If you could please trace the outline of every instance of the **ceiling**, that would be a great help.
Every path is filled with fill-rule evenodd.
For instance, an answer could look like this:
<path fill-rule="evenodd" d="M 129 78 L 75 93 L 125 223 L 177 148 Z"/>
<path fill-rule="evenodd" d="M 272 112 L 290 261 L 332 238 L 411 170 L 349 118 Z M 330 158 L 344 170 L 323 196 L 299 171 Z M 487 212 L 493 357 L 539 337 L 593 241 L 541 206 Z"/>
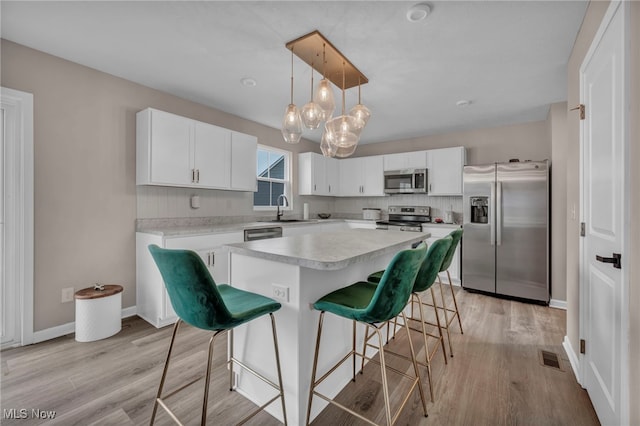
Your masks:
<path fill-rule="evenodd" d="M 160 1 L 11 2 L 0 2 L 2 38 L 278 129 L 289 100 L 291 56 L 284 43 L 318 29 L 370 80 L 362 89 L 362 102 L 372 110 L 372 117 L 362 135 L 361 143 L 388 141 L 448 132 L 545 120 L 550 104 L 567 100 L 567 62 L 587 7 L 587 1 L 430 1 L 431 13 L 423 22 L 409 22 L 405 14 L 418 1 L 315 1 L 228 1 Z M 294 102 L 300 107 L 309 101 L 311 68 L 296 57 Z M 357 103 L 357 87 L 346 92 L 347 110 Z M 321 136 L 320 130 L 304 132 L 303 137 L 318 142 Z M 255 87 L 242 85 L 242 78 L 255 79 Z M 471 101 L 467 107 L 455 106 L 459 100 Z M 336 88 L 337 105 L 341 97 Z"/>

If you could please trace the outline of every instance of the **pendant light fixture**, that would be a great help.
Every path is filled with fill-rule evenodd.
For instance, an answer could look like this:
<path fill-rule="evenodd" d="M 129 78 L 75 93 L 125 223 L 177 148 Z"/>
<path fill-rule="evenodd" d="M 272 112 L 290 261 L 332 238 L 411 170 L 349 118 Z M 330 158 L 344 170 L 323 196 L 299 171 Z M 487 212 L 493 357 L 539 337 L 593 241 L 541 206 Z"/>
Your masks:
<path fill-rule="evenodd" d="M 294 80 L 293 73 L 293 49 L 290 50 L 292 51 L 291 58 L 291 87 L 290 92 L 291 94 L 290 103 L 286 108 L 281 130 L 285 142 L 292 144 L 295 144 L 299 142 L 302 135 L 302 120 L 298 109 L 293 101 L 293 84 Z"/>
<path fill-rule="evenodd" d="M 304 105 L 301 111 L 301 116 L 302 122 L 305 127 L 309 129 L 317 129 L 323 119 L 323 112 L 321 108 L 313 100 L 313 73 L 314 71 L 312 62 L 311 69 L 311 92 L 310 101 Z"/>
<path fill-rule="evenodd" d="M 342 156 L 341 154 L 351 155 L 355 148 L 359 140 L 360 133 L 364 125 L 363 121 L 356 117 L 349 115 L 345 115 L 345 91 L 342 89 L 342 115 L 334 118 L 328 121 L 325 126 L 325 131 L 328 132 L 327 138 L 329 142 L 334 148 L 337 156 Z M 343 64 L 343 87 L 345 78 L 344 73 L 344 61 Z M 349 148 L 354 147 L 353 151 Z"/>
<path fill-rule="evenodd" d="M 299 128 L 295 124 L 295 114 L 290 110 L 297 109 L 293 103 L 293 60 L 292 58 L 291 95 L 291 103 L 287 109 L 282 130 L 285 140 L 290 143 L 295 143 L 301 138 L 302 124 L 306 127 L 312 129 L 318 128 L 321 122 L 325 121 L 320 147 L 324 156 L 341 158 L 351 156 L 356 149 L 362 131 L 370 117 L 371 113 L 361 102 L 360 85 L 368 83 L 368 79 L 336 48 L 318 31 L 314 31 L 285 44 L 294 54 L 312 67 L 311 83 L 312 89 L 312 100 L 302 108 L 302 112 L 298 114 Z M 345 114 L 345 90 L 358 86 L 358 104 Z M 331 118 L 336 107 L 331 83 L 342 89 L 342 112 L 340 116 Z M 322 78 L 314 93 L 313 88 L 313 69 L 322 74 Z M 317 62 L 322 53 L 322 66 Z M 318 106 L 317 111 L 312 107 Z M 288 138 L 295 141 L 289 142 Z"/>
<path fill-rule="evenodd" d="M 361 103 L 361 86 L 359 81 L 358 86 L 358 104 L 356 105 L 350 110 L 349 115 L 353 116 L 363 121 L 363 127 L 366 125 L 371 115 L 370 110 L 366 106 Z"/>
<path fill-rule="evenodd" d="M 313 97 L 314 102 L 321 108 L 321 121 L 326 121 L 331 118 L 335 109 L 335 102 L 332 88 L 331 87 L 331 83 L 326 78 L 326 44 L 323 42 L 323 78 L 319 83 L 318 87 Z"/>

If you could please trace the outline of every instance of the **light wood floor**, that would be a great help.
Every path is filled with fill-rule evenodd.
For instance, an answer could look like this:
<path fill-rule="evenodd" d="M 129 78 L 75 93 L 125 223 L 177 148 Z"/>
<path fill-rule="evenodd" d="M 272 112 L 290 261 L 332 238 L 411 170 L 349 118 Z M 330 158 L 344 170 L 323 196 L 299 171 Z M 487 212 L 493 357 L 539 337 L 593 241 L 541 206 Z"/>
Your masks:
<path fill-rule="evenodd" d="M 425 370 L 421 369 L 427 400 L 428 418 L 424 417 L 416 392 L 397 422 L 402 425 L 598 425 L 597 419 L 586 392 L 577 384 L 561 345 L 565 332 L 565 311 L 470 293 L 457 289 L 465 334 L 461 335 L 456 325 L 452 325 L 453 358 L 449 357 L 446 367 L 439 352 L 433 361 L 435 403 L 430 403 Z M 148 423 L 172 327 L 157 330 L 135 316 L 124 321 L 122 332 L 111 338 L 93 343 L 76 343 L 73 334 L 36 345 L 3 351 L 1 355 L 2 375 L 0 405 L 2 409 L 56 410 L 55 420 L 10 420 L 0 416 L 2 425 L 56 424 L 67 425 L 139 425 Z M 209 334 L 185 325 L 179 334 L 167 385 L 170 390 L 182 381 L 202 374 Z M 357 379 L 343 390 L 338 399 L 375 421 L 384 422 L 379 369 L 371 363 Z M 220 365 L 213 373 L 209 407 L 209 424 L 230 425 L 253 405 L 234 392 L 228 392 L 226 369 Z M 186 424 L 199 424 L 202 388 L 199 382 L 170 401 Z M 334 408 L 328 408 L 315 420 L 314 425 L 349 425 L 362 423 Z M 542 348 L 560 355 L 562 371 L 541 364 L 539 352 Z M 261 413 L 249 424 L 272 425 L 278 424 L 269 414 Z M 401 351 L 407 348 L 406 335 L 401 332 L 389 346 Z M 173 424 L 164 412 L 159 411 L 156 425 Z M 224 357 L 226 341 L 220 340 L 215 356 Z M 403 388 L 405 380 L 391 379 L 389 385 Z M 395 389 L 391 398 L 396 402 L 400 391 Z M 412 335 L 416 346 L 421 348 L 416 335 Z M 403 362 L 395 361 L 396 366 L 403 367 Z"/>

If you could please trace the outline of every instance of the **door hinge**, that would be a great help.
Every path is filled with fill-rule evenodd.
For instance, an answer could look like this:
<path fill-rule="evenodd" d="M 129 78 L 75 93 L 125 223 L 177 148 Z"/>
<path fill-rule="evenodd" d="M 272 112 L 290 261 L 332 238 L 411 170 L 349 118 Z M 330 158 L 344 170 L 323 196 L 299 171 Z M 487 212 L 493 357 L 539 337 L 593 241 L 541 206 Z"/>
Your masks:
<path fill-rule="evenodd" d="M 580 235 L 581 237 L 585 237 L 586 235 L 586 227 L 585 222 L 581 222 L 580 227 Z"/>
<path fill-rule="evenodd" d="M 580 114 L 580 120 L 584 120 L 585 118 L 585 106 L 584 104 L 580 104 L 575 107 L 570 109 L 570 111 L 579 110 Z"/>
<path fill-rule="evenodd" d="M 580 352 L 581 354 L 585 354 L 586 352 L 586 341 L 584 339 L 580 339 Z"/>

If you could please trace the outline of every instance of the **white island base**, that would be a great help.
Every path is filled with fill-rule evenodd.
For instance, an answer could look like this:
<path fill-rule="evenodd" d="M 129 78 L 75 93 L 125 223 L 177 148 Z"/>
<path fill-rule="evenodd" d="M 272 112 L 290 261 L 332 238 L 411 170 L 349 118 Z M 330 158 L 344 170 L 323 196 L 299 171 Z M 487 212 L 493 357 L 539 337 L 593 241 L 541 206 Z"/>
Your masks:
<path fill-rule="evenodd" d="M 319 312 L 312 309 L 312 304 L 327 293 L 365 279 L 371 273 L 385 268 L 397 251 L 408 248 L 414 243 L 427 238 L 429 234 L 408 232 L 357 229 L 336 233 L 310 234 L 231 245 L 230 269 L 232 286 L 274 298 L 274 285 L 280 295 L 286 295 L 287 300 L 278 299 L 283 307 L 275 313 L 288 424 L 296 426 L 305 424 L 308 399 Z M 252 367 L 277 384 L 272 335 L 269 322 L 266 317 L 234 329 L 234 356 Z M 330 314 L 325 316 L 317 374 L 322 375 L 352 348 L 352 322 Z M 238 371 L 236 390 L 260 406 L 274 396 L 274 390 L 249 373 Z M 334 398 L 352 377 L 352 362 L 346 362 L 321 385 L 319 391 Z M 318 398 L 314 398 L 311 419 L 315 418 L 328 403 Z M 277 402 L 266 408 L 270 414 L 282 421 L 282 410 Z M 357 348 L 362 348 L 364 327 L 357 328 Z"/>

